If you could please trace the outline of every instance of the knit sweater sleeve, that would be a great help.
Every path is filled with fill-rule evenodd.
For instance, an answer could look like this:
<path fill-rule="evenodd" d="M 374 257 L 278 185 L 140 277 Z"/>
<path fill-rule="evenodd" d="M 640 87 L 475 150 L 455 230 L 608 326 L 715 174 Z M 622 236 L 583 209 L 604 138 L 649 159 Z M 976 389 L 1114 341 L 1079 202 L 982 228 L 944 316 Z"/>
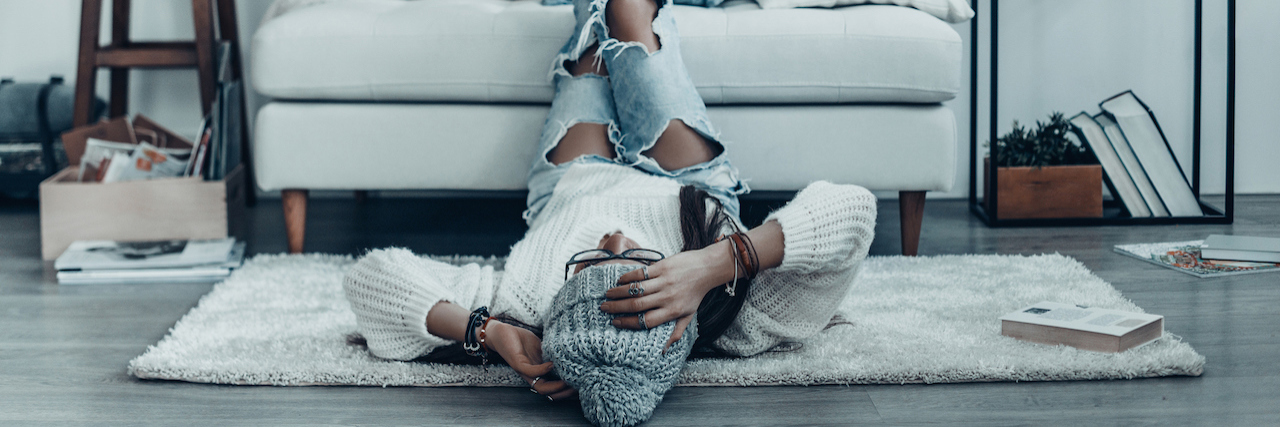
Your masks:
<path fill-rule="evenodd" d="M 784 254 L 781 266 L 759 273 L 737 318 L 724 335 L 715 342 L 715 346 L 728 353 L 743 356 L 755 355 L 786 341 L 798 341 L 816 334 L 826 326 L 850 288 L 862 260 L 866 257 L 873 237 L 876 217 L 876 198 L 864 188 L 852 185 L 838 185 L 820 181 L 809 185 L 784 207 L 768 216 L 766 221 L 776 220 L 781 227 L 784 237 Z"/>
<path fill-rule="evenodd" d="M 371 353 L 380 358 L 411 361 L 453 341 L 429 334 L 426 322 L 427 313 L 440 301 L 449 301 L 470 309 L 484 301 L 492 299 L 494 276 L 492 268 L 475 265 L 457 266 L 419 257 L 408 250 L 399 248 L 372 250 L 351 267 L 344 278 L 343 287 L 347 299 L 356 317 L 358 330 L 365 338 Z"/>

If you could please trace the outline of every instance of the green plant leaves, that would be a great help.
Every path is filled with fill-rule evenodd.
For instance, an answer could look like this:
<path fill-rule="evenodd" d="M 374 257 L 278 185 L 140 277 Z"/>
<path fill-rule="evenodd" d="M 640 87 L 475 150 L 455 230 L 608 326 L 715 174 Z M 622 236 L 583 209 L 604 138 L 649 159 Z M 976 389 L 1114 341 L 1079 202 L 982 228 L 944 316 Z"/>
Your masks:
<path fill-rule="evenodd" d="M 1073 132 L 1079 135 L 1079 129 L 1068 121 L 1061 112 L 1052 112 L 1048 122 L 1037 121 L 1034 131 L 1023 127 L 1015 120 L 1009 133 L 997 138 L 996 155 L 996 165 L 1000 167 L 1029 166 L 1038 167 L 1064 165 L 1097 164 L 1096 158 L 1087 147 L 1073 143 L 1066 135 Z"/>

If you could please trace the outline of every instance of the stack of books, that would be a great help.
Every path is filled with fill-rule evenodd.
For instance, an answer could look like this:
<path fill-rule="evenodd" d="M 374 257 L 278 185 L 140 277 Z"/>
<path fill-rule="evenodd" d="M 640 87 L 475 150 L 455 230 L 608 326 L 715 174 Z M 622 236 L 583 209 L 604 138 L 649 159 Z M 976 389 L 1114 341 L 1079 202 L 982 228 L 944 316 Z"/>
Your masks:
<path fill-rule="evenodd" d="M 134 242 L 100 241 L 75 241 L 55 262 L 58 282 L 63 285 L 73 285 L 139 283 L 202 283 L 215 282 L 225 278 L 243 262 L 245 244 L 232 238 L 210 240 L 177 240 Z"/>
<path fill-rule="evenodd" d="M 1131 91 L 1126 91 L 1100 102 L 1102 112 L 1092 115 L 1083 111 L 1070 120 L 1081 131 L 1080 138 L 1095 154 L 1102 166 L 1108 187 L 1114 197 L 1120 200 L 1131 217 L 1203 217 L 1203 212 L 1195 195 L 1152 111 Z"/>

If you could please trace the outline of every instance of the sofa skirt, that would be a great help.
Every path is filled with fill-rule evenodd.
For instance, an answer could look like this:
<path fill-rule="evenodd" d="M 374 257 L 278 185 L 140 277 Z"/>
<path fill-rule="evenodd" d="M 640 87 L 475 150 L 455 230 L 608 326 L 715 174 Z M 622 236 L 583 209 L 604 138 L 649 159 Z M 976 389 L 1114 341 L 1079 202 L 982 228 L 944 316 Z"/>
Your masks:
<path fill-rule="evenodd" d="M 299 189 L 330 190 L 524 190 L 527 172 L 532 163 L 549 105 L 537 104 L 271 102 L 259 111 L 254 131 L 253 150 L 257 184 L 262 190 Z M 845 105 L 750 105 L 708 106 L 709 117 L 721 133 L 731 159 L 753 191 L 795 191 L 816 180 L 860 185 L 872 190 L 917 191 L 948 191 L 953 186 L 958 143 L 954 113 L 940 104 Z"/>

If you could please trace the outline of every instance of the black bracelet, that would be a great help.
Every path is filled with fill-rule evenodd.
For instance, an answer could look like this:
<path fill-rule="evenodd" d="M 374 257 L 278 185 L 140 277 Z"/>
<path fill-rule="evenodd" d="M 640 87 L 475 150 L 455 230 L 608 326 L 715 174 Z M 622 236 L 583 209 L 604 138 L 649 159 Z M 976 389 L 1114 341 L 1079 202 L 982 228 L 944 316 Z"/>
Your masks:
<path fill-rule="evenodd" d="M 487 359 L 487 352 L 479 341 L 476 335 L 475 329 L 481 326 L 491 316 L 486 306 L 483 306 L 471 312 L 467 325 L 464 337 L 463 349 L 468 355 Z"/>

